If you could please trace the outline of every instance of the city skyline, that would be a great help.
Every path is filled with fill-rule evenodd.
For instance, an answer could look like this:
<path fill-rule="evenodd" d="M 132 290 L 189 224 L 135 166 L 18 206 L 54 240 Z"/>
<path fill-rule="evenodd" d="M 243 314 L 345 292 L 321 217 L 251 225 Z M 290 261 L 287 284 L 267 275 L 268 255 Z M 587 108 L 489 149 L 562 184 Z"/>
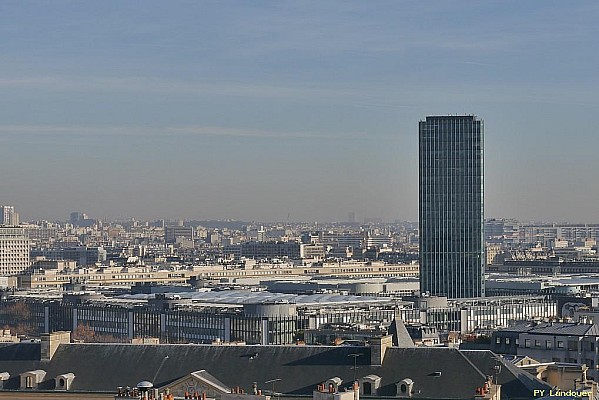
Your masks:
<path fill-rule="evenodd" d="M 64 220 L 72 210 L 80 210 L 96 218 L 230 219 L 264 221 L 342 221 L 353 211 L 358 219 L 418 220 L 418 167 L 416 123 L 426 115 L 469 114 L 484 115 L 486 123 L 486 214 L 490 217 L 511 217 L 523 220 L 599 222 L 594 202 L 599 192 L 592 184 L 599 162 L 594 153 L 599 141 L 593 116 L 599 101 L 593 89 L 599 82 L 599 56 L 592 51 L 599 28 L 594 24 L 599 8 L 593 1 L 551 5 L 543 1 L 482 3 L 320 2 L 306 6 L 291 2 L 174 3 L 146 2 L 143 6 L 110 2 L 83 4 L 60 2 L 2 2 L 0 9 L 7 20 L 0 29 L 4 38 L 0 83 L 3 93 L 0 130 L 2 204 L 14 204 L 24 221 L 37 219 Z"/>

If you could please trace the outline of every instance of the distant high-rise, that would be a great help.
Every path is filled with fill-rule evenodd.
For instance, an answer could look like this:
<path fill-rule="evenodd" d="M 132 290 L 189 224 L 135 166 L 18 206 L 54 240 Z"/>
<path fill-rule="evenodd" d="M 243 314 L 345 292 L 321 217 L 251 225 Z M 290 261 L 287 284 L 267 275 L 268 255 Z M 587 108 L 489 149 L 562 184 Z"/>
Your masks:
<path fill-rule="evenodd" d="M 429 116 L 419 124 L 419 216 L 420 238 L 420 292 L 446 296 L 450 298 L 484 297 L 484 206 L 483 202 L 484 188 L 484 166 L 483 121 L 474 116 Z"/>
<path fill-rule="evenodd" d="M 193 227 L 189 226 L 188 227 L 182 226 L 167 226 L 163 229 L 165 229 L 165 243 L 177 243 L 177 238 L 181 238 L 189 240 L 194 240 L 194 231 Z"/>
<path fill-rule="evenodd" d="M 81 221 L 88 219 L 88 217 L 85 213 L 77 212 L 74 212 L 70 213 L 70 222 L 74 225 L 78 224 Z"/>
<path fill-rule="evenodd" d="M 87 214 L 79 212 L 74 212 L 70 213 L 70 221 L 73 226 L 80 227 L 89 227 L 94 225 L 97 221 L 94 219 L 90 219 Z"/>
<path fill-rule="evenodd" d="M 6 206 L 0 206 L 0 225 L 11 226 L 19 226 L 19 214 L 15 210 L 15 206 L 10 206 L 4 205 Z"/>
<path fill-rule="evenodd" d="M 354 212 L 349 212 L 348 215 L 348 222 L 351 223 L 355 223 L 356 221 L 356 213 Z"/>

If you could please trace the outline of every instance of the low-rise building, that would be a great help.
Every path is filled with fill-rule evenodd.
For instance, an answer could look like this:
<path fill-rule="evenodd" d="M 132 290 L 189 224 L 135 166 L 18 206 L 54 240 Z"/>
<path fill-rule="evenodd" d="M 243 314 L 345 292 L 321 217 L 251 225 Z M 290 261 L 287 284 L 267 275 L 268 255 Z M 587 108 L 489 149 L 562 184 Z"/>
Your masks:
<path fill-rule="evenodd" d="M 18 286 L 25 289 L 50 288 L 59 288 L 66 283 L 72 281 L 84 282 L 90 285 L 115 285 L 130 286 L 140 283 L 185 283 L 191 280 L 212 280 L 250 278 L 256 278 L 306 276 L 324 276 L 335 275 L 345 277 L 417 277 L 419 272 L 419 266 L 414 264 L 396 265 L 380 262 L 376 263 L 364 262 L 350 262 L 346 263 L 321 263 L 306 265 L 296 265 L 292 263 L 270 264 L 254 263 L 249 267 L 234 268 L 223 264 L 190 266 L 168 265 L 109 266 L 97 266 L 59 269 L 37 269 L 21 273 L 18 277 Z"/>
<path fill-rule="evenodd" d="M 396 348 L 383 337 L 366 347 L 340 346 L 248 346 L 146 345 L 119 344 L 111 345 L 70 343 L 63 333 L 43 336 L 41 343 L 0 344 L 0 399 L 35 399 L 39 398 L 70 399 L 114 399 L 116 393 L 124 393 L 126 398 L 136 394 L 152 392 L 152 396 L 166 393 L 176 398 L 204 393 L 203 398 L 230 399 L 267 400 L 266 396 L 286 398 L 304 398 L 309 396 L 318 400 L 355 400 L 362 398 L 477 399 L 495 400 L 532 398 L 535 390 L 550 390 L 551 386 L 506 362 L 489 351 L 462 351 L 444 348 Z"/>
<path fill-rule="evenodd" d="M 491 350 L 499 354 L 513 354 L 530 357 L 542 363 L 551 362 L 585 365 L 589 367 L 589 377 L 595 380 L 599 378 L 597 367 L 598 363 L 599 335 L 599 325 L 578 323 L 546 322 L 542 323 L 532 322 L 525 322 L 506 329 L 502 329 L 493 333 L 491 341 Z"/>

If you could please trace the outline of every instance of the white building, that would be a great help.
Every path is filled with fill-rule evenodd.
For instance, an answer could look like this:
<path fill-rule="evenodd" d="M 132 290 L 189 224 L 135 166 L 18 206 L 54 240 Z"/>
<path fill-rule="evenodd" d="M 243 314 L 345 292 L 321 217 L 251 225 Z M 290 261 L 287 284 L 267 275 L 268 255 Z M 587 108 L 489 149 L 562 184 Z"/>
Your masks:
<path fill-rule="evenodd" d="M 29 241 L 23 228 L 0 226 L 0 276 L 4 276 L 15 275 L 23 272 L 29 267 L 30 261 L 30 254 Z"/>
<path fill-rule="evenodd" d="M 13 226 L 19 226 L 19 215 L 15 210 L 14 206 L 8 206 L 0 206 L 0 225 Z"/>

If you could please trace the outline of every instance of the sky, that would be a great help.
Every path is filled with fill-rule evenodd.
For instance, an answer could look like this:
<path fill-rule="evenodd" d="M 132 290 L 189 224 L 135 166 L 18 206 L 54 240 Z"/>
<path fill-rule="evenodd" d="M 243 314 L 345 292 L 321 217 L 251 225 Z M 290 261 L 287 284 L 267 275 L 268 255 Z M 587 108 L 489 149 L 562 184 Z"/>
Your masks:
<path fill-rule="evenodd" d="M 485 214 L 490 217 L 563 222 L 599 222 L 597 172 L 599 168 L 599 54 L 597 50 L 599 3 L 595 1 L 308 1 L 19 1 L 2 0 L 0 12 L 0 204 L 14 204 L 23 219 L 67 220 L 70 211 L 82 211 L 95 218 L 138 218 L 233 219 L 263 221 L 343 221 L 354 211 L 357 219 L 418 220 L 418 121 L 429 115 L 474 114 L 485 120 Z"/>

